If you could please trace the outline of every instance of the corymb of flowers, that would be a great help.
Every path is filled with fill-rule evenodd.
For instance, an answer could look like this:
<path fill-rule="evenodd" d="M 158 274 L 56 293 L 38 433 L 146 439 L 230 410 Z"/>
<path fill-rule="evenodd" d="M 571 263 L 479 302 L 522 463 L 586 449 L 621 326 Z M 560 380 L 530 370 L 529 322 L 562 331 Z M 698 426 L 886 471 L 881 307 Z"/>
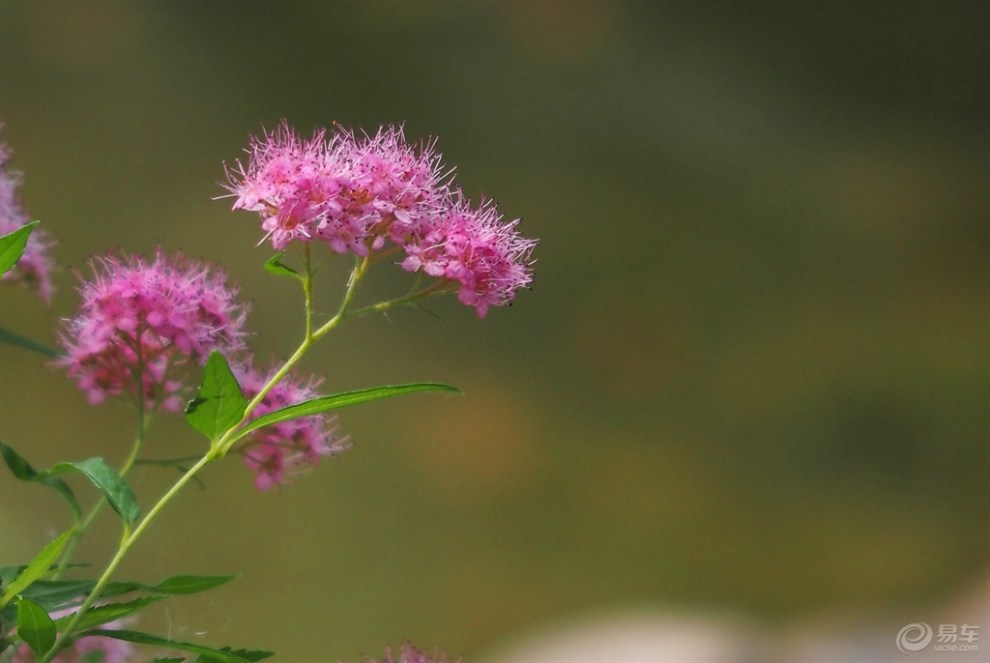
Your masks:
<path fill-rule="evenodd" d="M 262 231 L 275 249 L 281 250 L 293 243 L 323 243 L 336 253 L 350 253 L 362 257 L 402 254 L 401 267 L 410 272 L 420 271 L 438 281 L 422 291 L 421 296 L 455 290 L 461 302 L 475 308 L 479 317 L 484 317 L 491 306 L 507 305 L 531 280 L 530 257 L 536 242 L 517 233 L 518 220 L 506 222 L 490 199 L 474 206 L 456 185 L 452 172 L 443 165 L 432 141 L 413 146 L 406 141 L 401 128 L 385 127 L 372 136 L 341 129 L 316 131 L 309 139 L 302 138 L 284 123 L 277 130 L 251 140 L 248 162 L 228 169 L 229 189 L 235 197 L 233 208 L 260 213 Z"/>
<path fill-rule="evenodd" d="M 124 557 L 168 504 L 209 465 L 235 453 L 253 474 L 255 487 L 263 492 L 281 486 L 349 447 L 335 409 L 418 392 L 458 392 L 455 387 L 431 381 L 320 393 L 321 386 L 345 382 L 345 375 L 326 379 L 297 369 L 313 345 L 347 320 L 404 306 L 417 306 L 426 298 L 451 293 L 483 319 L 493 307 L 508 305 L 531 281 L 535 241 L 518 233 L 519 220 L 506 220 L 490 198 L 472 202 L 455 183 L 454 170 L 445 166 L 433 140 L 408 143 L 401 127 L 382 127 L 373 135 L 332 126 L 303 139 L 283 121 L 276 129 L 249 140 L 246 160 L 227 167 L 226 197 L 233 197 L 233 208 L 259 214 L 262 240 L 276 251 L 264 263 L 265 269 L 301 290 L 303 338 L 287 359 L 258 363 L 250 345 L 247 307 L 220 267 L 160 248 L 150 258 L 119 251 L 91 259 L 79 275 L 77 311 L 61 320 L 56 349 L 0 326 L 0 341 L 42 354 L 72 379 L 94 406 L 116 397 L 129 402 L 136 416 L 136 434 L 118 466 L 100 457 L 61 462 L 39 472 L 4 439 L 0 456 L 18 480 L 55 489 L 68 502 L 74 521 L 27 564 L 0 567 L 0 663 L 183 661 L 250 663 L 272 657 L 272 652 L 190 643 L 135 630 L 138 611 L 171 595 L 206 591 L 235 577 L 176 575 L 159 582 L 110 582 Z M 52 237 L 27 216 L 20 200 L 21 175 L 6 168 L 12 152 L 0 142 L 0 274 L 4 283 L 26 284 L 50 305 L 53 286 Z M 92 567 L 75 559 L 76 545 L 108 504 L 123 522 L 115 553 L 97 577 L 81 577 Z M 164 441 L 150 441 L 150 430 L 159 415 L 177 414 L 207 440 L 196 455 L 172 457 Z M 141 463 L 178 469 L 181 475 L 151 506 L 140 507 L 127 477 Z M 410 289 L 385 300 L 360 303 L 359 288 L 368 271 L 381 263 L 409 272 Z M 449 663 L 440 649 L 429 653 L 407 644 L 372 663 Z M 352 262 L 346 282 L 335 289 L 324 287 L 319 267 L 332 257 Z M 87 512 L 62 475 L 83 474 L 101 494 Z M 150 460 L 143 452 L 154 444 Z"/>
<path fill-rule="evenodd" d="M 140 257 L 105 257 L 92 261 L 93 274 L 79 289 L 82 299 L 78 313 L 65 321 L 65 331 L 60 337 L 66 355 L 59 361 L 87 394 L 91 403 L 99 404 L 108 396 L 127 394 L 135 399 L 144 398 L 148 409 L 162 408 L 178 412 L 183 402 L 178 397 L 188 365 L 203 365 L 211 351 L 219 351 L 230 358 L 244 349 L 246 308 L 235 303 L 236 291 L 228 286 L 222 272 L 178 255 L 170 257 L 160 251 L 151 263 Z"/>
<path fill-rule="evenodd" d="M 37 227 L 27 238 L 26 245 L 20 258 L 14 266 L 0 277 L 0 281 L 7 283 L 21 283 L 35 290 L 46 304 L 50 304 L 53 291 L 51 279 L 54 263 L 51 253 L 54 241 L 48 232 Z M 8 169 L 8 163 L 11 157 L 11 151 L 6 144 L 0 142 L 0 237 L 16 231 L 28 224 L 29 219 L 21 204 L 18 189 L 21 183 L 21 173 Z"/>

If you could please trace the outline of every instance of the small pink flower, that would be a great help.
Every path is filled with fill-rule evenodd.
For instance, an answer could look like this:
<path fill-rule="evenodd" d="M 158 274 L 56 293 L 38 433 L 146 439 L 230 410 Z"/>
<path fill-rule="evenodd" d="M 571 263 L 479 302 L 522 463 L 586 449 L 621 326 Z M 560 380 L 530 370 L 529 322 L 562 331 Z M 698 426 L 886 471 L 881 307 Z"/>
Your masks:
<path fill-rule="evenodd" d="M 149 263 L 140 257 L 106 257 L 92 262 L 94 277 L 79 288 L 83 301 L 77 314 L 65 321 L 65 330 L 60 339 L 67 355 L 59 361 L 87 394 L 91 403 L 98 404 L 109 395 L 128 394 L 137 399 L 137 375 L 141 375 L 141 395 L 150 409 L 160 406 L 173 411 L 181 408 L 182 370 L 191 365 L 204 363 L 211 351 L 217 350 L 228 356 L 243 349 L 245 307 L 234 303 L 235 290 L 227 287 L 224 273 L 178 255 L 170 259 L 159 250 L 154 261 Z"/>
<path fill-rule="evenodd" d="M 35 228 L 30 235 L 24 252 L 15 267 L 1 277 L 4 282 L 19 282 L 37 290 L 39 295 L 46 304 L 50 304 L 53 291 L 51 276 L 54 266 L 51 250 L 55 243 L 50 234 L 42 228 Z M 8 171 L 6 166 L 11 152 L 5 144 L 0 143 L 0 235 L 6 235 L 25 225 L 29 220 L 18 199 L 17 190 L 21 182 L 20 172 Z"/>
<path fill-rule="evenodd" d="M 495 204 L 490 200 L 473 209 L 463 196 L 458 196 L 457 201 L 438 218 L 435 224 L 420 235 L 412 237 L 405 245 L 406 258 L 402 263 L 402 268 L 413 272 L 421 270 L 428 275 L 459 282 L 458 298 L 461 302 L 476 309 L 479 318 L 485 317 L 489 307 L 509 304 L 515 298 L 515 291 L 531 282 L 530 256 L 537 242 L 522 236 L 515 230 L 518 220 L 503 222 Z"/>
<path fill-rule="evenodd" d="M 419 650 L 407 643 L 403 645 L 397 658 L 393 656 L 391 647 L 387 648 L 385 658 L 381 659 L 366 659 L 363 663 L 449 663 L 450 660 L 445 653 L 439 651 L 431 655 Z M 457 659 L 454 663 L 460 663 L 461 659 Z"/>
<path fill-rule="evenodd" d="M 316 465 L 322 457 L 335 455 L 349 448 L 346 437 L 339 436 L 337 416 L 321 414 L 282 422 L 262 428 L 252 434 L 240 448 L 248 467 L 255 472 L 255 487 L 262 491 L 288 482 L 297 475 Z M 290 375 L 282 379 L 262 400 L 254 411 L 252 419 L 315 397 L 318 380 L 296 380 Z M 249 364 L 232 367 L 244 394 L 249 399 L 253 399 L 274 373 L 275 369 L 262 374 Z"/>

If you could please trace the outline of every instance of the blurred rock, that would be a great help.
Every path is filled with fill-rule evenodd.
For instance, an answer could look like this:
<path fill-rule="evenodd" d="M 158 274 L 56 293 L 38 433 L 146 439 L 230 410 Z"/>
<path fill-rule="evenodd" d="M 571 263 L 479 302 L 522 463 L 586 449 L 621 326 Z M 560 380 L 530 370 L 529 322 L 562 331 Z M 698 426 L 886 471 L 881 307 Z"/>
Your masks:
<path fill-rule="evenodd" d="M 508 646 L 487 661 L 491 663 L 740 663 L 760 660 L 757 631 L 741 621 L 708 617 L 658 613 L 642 613 L 592 618 L 566 626 L 550 629 Z"/>
<path fill-rule="evenodd" d="M 739 618 L 657 612 L 591 617 L 566 625 L 551 628 L 509 644 L 488 659 L 485 663 L 743 663 L 751 661 L 770 663 L 986 663 L 990 658 L 990 576 L 986 576 L 944 606 L 892 615 L 822 614 L 768 631 Z M 930 627 L 931 640 L 916 643 L 916 650 L 900 651 L 897 640 L 900 631 L 917 623 Z M 973 642 L 967 643 L 962 637 L 964 624 Z"/>

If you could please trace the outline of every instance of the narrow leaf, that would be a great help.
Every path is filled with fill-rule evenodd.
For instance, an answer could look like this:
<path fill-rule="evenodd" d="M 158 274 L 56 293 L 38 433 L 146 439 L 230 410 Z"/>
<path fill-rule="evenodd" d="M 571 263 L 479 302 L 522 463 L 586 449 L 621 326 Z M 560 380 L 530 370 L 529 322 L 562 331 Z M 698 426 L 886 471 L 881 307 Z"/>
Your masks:
<path fill-rule="evenodd" d="M 36 352 L 51 358 L 58 358 L 64 355 L 61 351 L 38 342 L 1 327 L 0 328 L 0 341 Z"/>
<path fill-rule="evenodd" d="M 188 405 L 185 412 L 188 423 L 213 441 L 218 439 L 230 428 L 241 420 L 248 402 L 244 396 L 223 355 L 214 350 L 209 357 L 205 369 L 203 380 L 196 397 Z"/>
<path fill-rule="evenodd" d="M 252 420 L 239 431 L 234 439 L 240 439 L 254 430 L 280 422 L 315 415 L 324 412 L 358 404 L 405 394 L 429 391 L 461 393 L 456 387 L 438 383 L 416 383 L 406 385 L 386 386 L 353 391 L 315 398 L 277 410 Z"/>
<path fill-rule="evenodd" d="M 151 660 L 147 663 L 184 663 L 187 659 L 183 657 L 157 657 Z"/>
<path fill-rule="evenodd" d="M 153 585 L 124 581 L 112 582 L 105 586 L 100 595 L 101 598 L 110 597 L 136 591 L 145 591 L 170 595 L 182 595 L 191 594 L 208 590 L 226 583 L 238 577 L 237 575 L 227 575 L 223 576 L 176 576 L 168 578 L 157 584 Z"/>
<path fill-rule="evenodd" d="M 285 252 L 281 251 L 270 258 L 264 263 L 264 268 L 271 273 L 278 275 L 299 278 L 300 276 L 299 272 L 281 262 L 281 259 Z"/>
<path fill-rule="evenodd" d="M 33 482 L 48 486 L 56 490 L 66 499 L 77 519 L 81 518 L 81 510 L 71 488 L 62 480 L 56 477 L 44 476 L 39 473 L 22 457 L 12 448 L 0 442 L 0 454 L 15 477 L 23 481 Z"/>
<path fill-rule="evenodd" d="M 73 471 L 77 471 L 81 473 L 102 492 L 111 506 L 121 517 L 128 526 L 132 525 L 140 515 L 140 510 L 135 495 L 127 483 L 103 458 L 94 457 L 82 461 L 58 463 L 39 475 L 58 474 Z"/>
<path fill-rule="evenodd" d="M 108 598 L 131 592 L 147 589 L 147 586 L 140 583 L 124 581 L 112 582 L 107 584 L 100 593 L 100 598 Z"/>
<path fill-rule="evenodd" d="M 165 594 L 180 595 L 191 594 L 208 590 L 227 583 L 239 576 L 235 575 L 213 576 L 196 576 L 187 575 L 171 577 L 156 585 L 146 587 L 148 591 L 160 592 Z"/>
<path fill-rule="evenodd" d="M 12 269 L 21 257 L 25 249 L 29 237 L 34 228 L 41 222 L 37 221 L 33 221 L 10 233 L 0 236 L 0 275 L 1 275 Z"/>
<path fill-rule="evenodd" d="M 47 544 L 38 554 L 24 569 L 15 580 L 6 586 L 3 596 L 0 600 L 0 606 L 6 605 L 15 595 L 19 594 L 37 580 L 49 572 L 50 568 L 57 560 L 69 539 L 74 534 L 75 529 L 71 528 L 60 535 Z"/>
<path fill-rule="evenodd" d="M 37 580 L 21 592 L 21 595 L 34 601 L 50 612 L 61 607 L 70 602 L 79 602 L 90 592 L 95 585 L 95 581 L 89 580 L 70 580 L 66 581 L 54 580 Z"/>
<path fill-rule="evenodd" d="M 44 655 L 54 644 L 56 639 L 56 627 L 46 611 L 40 606 L 29 599 L 20 598 L 18 602 L 17 629 L 17 634 L 30 648 L 38 656 Z"/>
<path fill-rule="evenodd" d="M 111 603 L 89 608 L 76 626 L 76 630 L 85 629 L 100 625 L 135 614 L 149 605 L 166 598 L 164 595 L 158 595 L 139 598 L 128 602 L 120 603 Z M 75 613 L 60 617 L 55 622 L 57 630 L 63 630 L 74 617 Z"/>
<path fill-rule="evenodd" d="M 181 651 L 185 651 L 208 656 L 211 662 L 224 663 L 253 663 L 251 659 L 245 658 L 232 652 L 226 652 L 201 645 L 173 640 L 140 632 L 124 630 L 96 629 L 80 633 L 78 637 L 93 636 L 101 636 L 141 644 L 161 647 Z"/>
<path fill-rule="evenodd" d="M 248 661 L 255 662 L 274 656 L 274 652 L 258 650 L 250 650 L 240 649 L 234 650 L 229 647 L 224 647 L 219 650 L 226 653 L 231 653 L 241 657 Z M 206 655 L 197 657 L 196 663 L 213 663 L 216 659 Z"/>
<path fill-rule="evenodd" d="M 0 589 L 5 584 L 11 582 L 20 574 L 24 567 L 22 566 L 4 566 L 0 567 Z"/>

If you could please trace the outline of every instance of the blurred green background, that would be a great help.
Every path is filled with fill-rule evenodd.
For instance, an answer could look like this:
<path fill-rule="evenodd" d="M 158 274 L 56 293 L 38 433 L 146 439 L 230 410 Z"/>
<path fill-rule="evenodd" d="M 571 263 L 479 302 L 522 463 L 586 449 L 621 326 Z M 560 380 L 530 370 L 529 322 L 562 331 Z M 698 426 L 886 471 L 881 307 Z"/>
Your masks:
<path fill-rule="evenodd" d="M 881 613 L 941 602 L 987 572 L 990 559 L 990 299 L 990 5 L 976 2 L 617 2 L 546 0 L 527 2 L 129 2 L 0 0 L 0 139 L 12 145 L 25 206 L 58 239 L 59 289 L 50 312 L 24 290 L 3 287 L 1 324 L 43 340 L 77 304 L 73 276 L 93 253 L 180 250 L 225 266 L 253 306 L 254 349 L 263 356 L 283 356 L 295 348 L 302 326 L 294 284 L 263 273 L 258 219 L 212 199 L 250 135 L 285 118 L 303 132 L 334 122 L 374 130 L 381 123 L 404 122 L 408 137 L 434 136 L 468 193 L 493 195 L 527 235 L 540 238 L 534 290 L 481 321 L 454 300 L 433 302 L 434 317 L 411 310 L 351 322 L 306 361 L 329 391 L 428 378 L 460 385 L 466 398 L 418 396 L 341 413 L 356 448 L 278 492 L 258 494 L 238 460 L 211 468 L 163 517 L 120 574 L 150 581 L 178 573 L 244 573 L 240 581 L 199 599 L 177 600 L 148 616 L 143 625 L 209 644 L 271 647 L 286 661 L 337 661 L 408 638 L 480 659 L 514 633 L 591 611 L 648 605 L 727 612 L 776 623 L 829 609 Z M 29 352 L 0 347 L 0 435 L 38 466 L 99 453 L 119 462 L 131 437 L 130 411 L 120 402 L 91 409 L 73 384 Z M 68 520 L 56 496 L 0 478 L 0 564 L 25 561 Z M 195 454 L 201 441 L 175 417 L 154 430 L 148 456 Z M 142 469 L 134 477 L 146 504 L 175 477 L 167 470 Z M 398 291 L 408 282 L 394 269 L 362 293 L 369 302 Z M 329 276 L 319 293 L 324 311 L 334 307 L 341 282 Z M 98 564 L 111 549 L 91 536 L 80 554 Z M 97 531 L 114 541 L 117 526 L 107 517 Z"/>

